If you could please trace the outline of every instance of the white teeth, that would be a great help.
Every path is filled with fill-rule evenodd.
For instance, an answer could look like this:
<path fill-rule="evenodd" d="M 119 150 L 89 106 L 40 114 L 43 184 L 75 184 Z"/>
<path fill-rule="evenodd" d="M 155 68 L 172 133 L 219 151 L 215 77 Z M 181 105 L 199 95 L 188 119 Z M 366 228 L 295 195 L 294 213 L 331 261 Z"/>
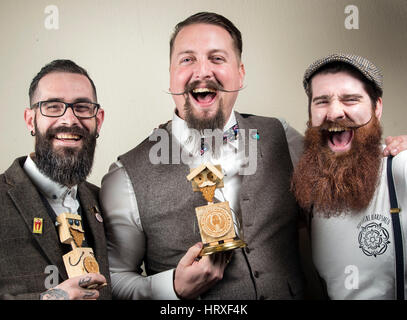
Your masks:
<path fill-rule="evenodd" d="M 212 93 L 216 93 L 216 90 L 208 88 L 195 88 L 194 90 L 193 88 L 193 93 L 205 93 L 207 92 Z"/>
<path fill-rule="evenodd" d="M 331 127 L 333 128 L 329 128 L 328 131 L 331 132 L 338 132 L 345 131 L 349 131 L 349 129 L 347 128 L 335 127 Z"/>
<path fill-rule="evenodd" d="M 68 134 L 60 134 L 56 135 L 56 138 L 59 139 L 80 139 L 80 136 L 76 135 Z"/>

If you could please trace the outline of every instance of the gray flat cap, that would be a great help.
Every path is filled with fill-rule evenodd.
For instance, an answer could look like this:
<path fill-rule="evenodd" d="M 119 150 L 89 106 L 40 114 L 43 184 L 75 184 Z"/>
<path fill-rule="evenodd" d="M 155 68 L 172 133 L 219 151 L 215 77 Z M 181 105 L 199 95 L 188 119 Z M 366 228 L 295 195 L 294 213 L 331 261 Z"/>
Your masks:
<path fill-rule="evenodd" d="M 305 72 L 303 80 L 303 85 L 305 90 L 308 95 L 309 93 L 309 82 L 312 76 L 323 66 L 329 63 L 334 62 L 343 62 L 349 64 L 354 67 L 362 73 L 367 79 L 371 81 L 383 92 L 383 77 L 381 71 L 372 63 L 366 59 L 362 57 L 356 55 L 350 54 L 339 54 L 332 54 L 314 62 L 309 66 Z"/>

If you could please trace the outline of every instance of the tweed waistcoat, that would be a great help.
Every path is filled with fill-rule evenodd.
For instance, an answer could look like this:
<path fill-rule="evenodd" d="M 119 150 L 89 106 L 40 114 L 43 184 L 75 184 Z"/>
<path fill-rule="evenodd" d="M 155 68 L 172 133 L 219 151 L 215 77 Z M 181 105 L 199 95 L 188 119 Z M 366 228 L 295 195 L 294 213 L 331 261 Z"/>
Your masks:
<path fill-rule="evenodd" d="M 292 166 L 284 130 L 280 122 L 276 119 L 246 115 L 235 114 L 240 129 L 257 129 L 259 137 L 257 148 L 257 171 L 253 174 L 243 176 L 239 198 L 244 236 L 248 248 L 235 250 L 231 261 L 225 270 L 223 279 L 200 297 L 204 299 L 285 299 L 302 298 L 303 285 L 299 262 L 297 230 L 297 219 L 298 209 L 295 201 L 289 190 Z M 176 267 L 179 261 L 190 247 L 200 240 L 194 208 L 207 204 L 200 193 L 192 191 L 191 184 L 186 177 L 189 173 L 189 166 L 182 163 L 152 164 L 149 158 L 150 149 L 156 143 L 147 139 L 139 145 L 119 158 L 131 180 L 134 188 L 146 241 L 146 250 L 145 263 L 147 274 L 150 275 Z M 170 131 L 168 123 L 166 128 Z"/>

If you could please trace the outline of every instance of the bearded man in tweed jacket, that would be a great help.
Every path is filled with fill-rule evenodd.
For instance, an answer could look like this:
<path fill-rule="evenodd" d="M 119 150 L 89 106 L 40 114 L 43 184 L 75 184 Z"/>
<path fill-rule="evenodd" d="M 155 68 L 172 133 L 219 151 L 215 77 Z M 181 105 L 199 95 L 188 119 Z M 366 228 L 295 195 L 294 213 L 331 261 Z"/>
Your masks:
<path fill-rule="evenodd" d="M 70 60 L 56 60 L 43 67 L 33 80 L 29 89 L 30 107 L 24 111 L 24 118 L 31 135 L 35 137 L 35 152 L 26 157 L 17 158 L 10 167 L 0 177 L 0 299 L 6 299 L 111 299 L 111 294 L 104 228 L 98 202 L 98 194 L 99 188 L 85 181 L 92 166 L 96 142 L 104 117 L 104 112 L 97 103 L 96 88 L 85 70 Z M 58 215 L 66 212 L 80 215 L 85 233 L 84 247 L 92 247 L 101 273 L 89 273 L 68 279 L 62 256 L 71 250 L 71 246 L 60 242 L 55 223 Z M 98 286 L 104 286 L 99 292 Z M 90 290 L 88 286 L 97 287 Z"/>

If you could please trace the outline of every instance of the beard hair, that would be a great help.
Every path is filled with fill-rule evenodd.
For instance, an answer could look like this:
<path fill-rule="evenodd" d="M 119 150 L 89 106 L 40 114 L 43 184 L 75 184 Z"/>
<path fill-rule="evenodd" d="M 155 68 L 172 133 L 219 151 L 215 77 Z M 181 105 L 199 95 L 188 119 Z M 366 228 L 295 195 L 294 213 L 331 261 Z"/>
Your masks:
<path fill-rule="evenodd" d="M 64 186 L 71 187 L 81 182 L 85 181 L 87 177 L 90 173 L 92 168 L 96 143 L 96 132 L 90 133 L 86 130 L 79 127 L 66 127 L 50 128 L 43 134 L 40 133 L 35 122 L 35 132 L 37 132 L 35 143 L 35 155 L 34 160 L 40 171 L 54 181 Z M 61 132 L 81 135 L 83 143 L 81 148 L 62 147 L 55 150 L 52 142 L 56 133 L 63 133 Z"/>
<path fill-rule="evenodd" d="M 354 135 L 351 148 L 348 152 L 337 154 L 331 151 L 327 145 L 327 136 L 320 132 L 320 127 L 313 128 L 309 127 L 305 134 L 304 152 L 294 172 L 291 186 L 294 194 L 300 206 L 306 210 L 322 215 L 327 218 L 333 216 L 347 215 L 352 211 L 359 212 L 368 206 L 376 190 L 381 163 L 381 140 L 382 130 L 378 120 L 373 114 L 372 122 L 367 125 L 354 130 Z"/>
<path fill-rule="evenodd" d="M 193 108 L 190 101 L 190 97 L 187 95 L 186 100 L 184 107 L 185 113 L 185 120 L 187 124 L 190 129 L 195 129 L 195 131 L 190 132 L 194 140 L 199 142 L 205 135 L 205 144 L 208 149 L 204 154 L 206 156 L 211 156 L 215 158 L 219 158 L 221 154 L 221 147 L 223 144 L 223 130 L 225 123 L 225 118 L 223 112 L 223 101 L 221 98 L 219 101 L 219 106 L 217 110 L 215 115 L 211 117 L 207 117 L 208 112 L 204 112 L 203 118 L 198 118 L 194 113 Z M 200 150 L 201 148 L 201 143 L 195 147 Z"/>

